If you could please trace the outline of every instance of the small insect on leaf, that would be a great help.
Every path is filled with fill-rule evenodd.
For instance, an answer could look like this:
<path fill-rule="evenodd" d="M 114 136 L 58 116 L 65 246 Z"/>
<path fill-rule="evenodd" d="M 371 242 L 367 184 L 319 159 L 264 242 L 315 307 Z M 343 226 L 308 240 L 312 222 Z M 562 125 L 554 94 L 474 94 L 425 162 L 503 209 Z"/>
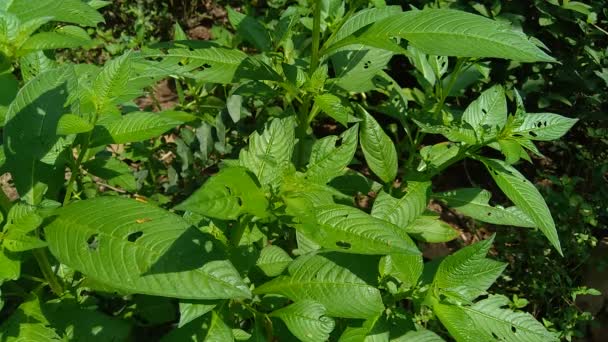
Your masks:
<path fill-rule="evenodd" d="M 152 221 L 151 219 L 147 218 L 142 218 L 140 219 L 136 219 L 136 223 L 141 224 Z"/>

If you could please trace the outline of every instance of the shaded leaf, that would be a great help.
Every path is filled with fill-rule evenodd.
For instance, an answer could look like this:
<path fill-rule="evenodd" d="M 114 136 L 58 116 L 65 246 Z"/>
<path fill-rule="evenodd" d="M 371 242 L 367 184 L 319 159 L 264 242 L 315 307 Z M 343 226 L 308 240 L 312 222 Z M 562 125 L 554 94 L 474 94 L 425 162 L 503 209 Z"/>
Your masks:
<path fill-rule="evenodd" d="M 286 324 L 292 334 L 297 337 L 300 341 L 309 342 L 326 341 L 336 325 L 332 318 L 325 316 L 326 310 L 323 305 L 310 300 L 304 300 L 298 301 L 284 308 L 275 311 L 269 314 L 270 317 L 278 317 Z"/>

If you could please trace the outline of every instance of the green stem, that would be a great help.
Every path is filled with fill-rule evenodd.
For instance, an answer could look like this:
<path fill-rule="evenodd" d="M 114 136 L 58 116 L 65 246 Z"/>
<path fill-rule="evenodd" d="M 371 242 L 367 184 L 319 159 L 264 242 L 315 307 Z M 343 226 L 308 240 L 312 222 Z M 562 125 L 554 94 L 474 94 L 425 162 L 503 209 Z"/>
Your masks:
<path fill-rule="evenodd" d="M 321 17 L 321 0 L 314 0 L 313 19 L 312 45 L 311 57 L 311 61 L 309 73 L 312 75 L 317 68 L 319 63 L 319 55 L 320 39 Z"/>
<path fill-rule="evenodd" d="M 74 183 L 80 174 L 80 167 L 83 162 L 88 151 L 90 140 L 90 134 L 87 134 L 84 142 L 77 159 L 74 164 L 72 170 L 67 186 L 66 191 L 63 202 L 64 206 L 68 204 L 72 196 Z"/>
<path fill-rule="evenodd" d="M 53 271 L 47 255 L 47 249 L 43 248 L 35 249 L 34 248 L 33 253 L 38 263 L 40 269 L 44 277 L 48 283 L 52 291 L 55 295 L 60 296 L 63 294 L 63 287 Z"/>

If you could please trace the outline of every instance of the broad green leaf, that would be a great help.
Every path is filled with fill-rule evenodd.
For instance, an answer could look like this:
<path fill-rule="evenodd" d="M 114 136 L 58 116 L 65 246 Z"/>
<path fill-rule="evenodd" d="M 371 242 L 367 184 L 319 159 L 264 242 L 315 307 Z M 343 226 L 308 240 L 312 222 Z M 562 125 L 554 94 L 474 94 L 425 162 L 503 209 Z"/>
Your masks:
<path fill-rule="evenodd" d="M 0 325 L 0 340 L 9 342 L 36 341 L 60 341 L 61 339 L 41 310 L 41 304 L 38 298 L 34 296 L 30 296 L 13 312 L 11 316 Z"/>
<path fill-rule="evenodd" d="M 362 108 L 363 118 L 363 122 L 360 128 L 360 137 L 361 147 L 367 164 L 370 168 L 380 179 L 386 183 L 390 183 L 395 179 L 397 172 L 397 153 L 394 144 L 382 128 L 370 114 Z"/>
<path fill-rule="evenodd" d="M 297 258 L 288 268 L 289 275 L 280 276 L 260 286 L 253 291 L 257 294 L 281 294 L 294 301 L 312 300 L 322 304 L 327 310 L 327 315 L 332 317 L 361 318 L 373 317 L 379 314 L 384 308 L 380 292 L 370 280 L 365 281 L 362 277 L 373 275 L 374 265 L 365 265 L 360 258 L 349 256 L 348 259 L 336 254 L 324 254 L 322 255 L 306 255 Z"/>
<path fill-rule="evenodd" d="M 473 127 L 480 142 L 493 138 L 505 125 L 507 121 L 507 105 L 504 90 L 499 84 L 482 92 L 480 96 L 468 106 L 463 114 L 462 119 Z"/>
<path fill-rule="evenodd" d="M 438 243 L 451 241 L 460 235 L 458 231 L 445 222 L 439 219 L 439 215 L 428 213 L 427 214 L 419 216 L 405 228 L 406 232 L 415 239 L 429 243 Z"/>
<path fill-rule="evenodd" d="M 335 80 L 335 85 L 349 92 L 363 92 L 370 91 L 376 88 L 373 78 L 387 68 L 388 63 L 394 54 L 392 51 L 388 51 L 384 49 L 370 47 L 359 44 L 344 47 L 335 52 L 331 57 L 332 65 L 334 66 Z"/>
<path fill-rule="evenodd" d="M 221 171 L 206 181 L 203 186 L 187 199 L 175 207 L 176 210 L 190 211 L 205 216 L 227 220 L 232 220 L 237 218 L 241 214 L 248 213 L 256 216 L 262 218 L 267 216 L 267 212 L 268 202 L 263 191 L 258 186 L 247 170 L 241 167 L 229 167 Z"/>
<path fill-rule="evenodd" d="M 388 222 L 374 217 L 358 209 L 346 205 L 332 204 L 316 207 L 309 216 L 301 217 L 302 224 L 296 225 L 296 229 L 325 249 L 357 254 L 384 255 L 392 253 L 420 254 L 416 246 L 403 229 Z"/>
<path fill-rule="evenodd" d="M 284 308 L 275 311 L 269 314 L 270 317 L 278 317 L 286 324 L 292 334 L 297 337 L 300 341 L 309 342 L 327 341 L 330 333 L 334 330 L 335 324 L 334 320 L 330 317 L 325 316 L 326 310 L 322 304 L 309 300 L 302 301 L 298 301 Z"/>
<path fill-rule="evenodd" d="M 108 154 L 104 155 L 98 154 L 94 159 L 90 160 L 82 165 L 87 172 L 102 179 L 106 180 L 109 185 L 118 187 L 128 191 L 137 191 L 137 182 L 133 173 L 134 170 L 124 162 Z"/>
<path fill-rule="evenodd" d="M 508 24 L 489 19 L 481 16 L 456 10 L 442 9 L 427 9 L 419 11 L 410 11 L 392 16 L 377 22 L 360 36 L 365 37 L 401 37 L 406 39 L 419 50 L 430 55 L 468 57 L 492 57 L 509 59 L 522 62 L 535 62 L 539 61 L 554 62 L 555 60 L 540 49 L 521 32 L 513 28 Z"/>
<path fill-rule="evenodd" d="M 56 135 L 66 135 L 82 133 L 89 132 L 95 127 L 83 118 L 77 115 L 71 114 L 64 114 L 59 120 L 57 124 Z"/>
<path fill-rule="evenodd" d="M 218 253 L 219 247 L 210 237 L 193 228 L 180 217 L 157 207 L 133 200 L 114 197 L 100 197 L 77 202 L 61 209 L 52 222 L 45 229 L 45 234 L 51 253 L 62 263 L 100 282 L 128 292 L 186 299 L 248 298 L 250 293 L 235 268 Z"/>
<path fill-rule="evenodd" d="M 384 192 L 380 192 L 373 205 L 371 215 L 391 223 L 401 228 L 405 228 L 417 218 L 425 209 L 429 201 L 430 187 L 430 182 L 420 182 L 408 181 L 407 192 L 400 198 L 395 198 Z"/>
<path fill-rule="evenodd" d="M 67 110 L 64 106 L 68 98 L 68 92 L 70 87 L 69 80 L 74 78 L 73 69 L 68 66 L 43 73 L 23 86 L 8 109 L 3 133 L 6 162 L 5 167 L 12 174 L 14 183 L 21 198 L 30 204 L 38 204 L 46 192 L 54 193 L 58 185 L 63 182 L 64 174 L 63 164 L 61 159 L 56 160 L 53 166 L 40 161 L 60 143 L 60 139 L 56 134 L 56 128 L 60 118 Z"/>
<path fill-rule="evenodd" d="M 491 193 L 487 190 L 475 188 L 463 188 L 449 191 L 433 195 L 433 197 L 443 201 L 451 208 L 455 209 L 465 215 L 480 221 L 500 225 L 508 225 L 531 228 L 536 226 L 530 217 L 522 212 L 518 207 L 514 206 L 505 208 L 500 206 L 493 206 L 489 204 Z"/>
<path fill-rule="evenodd" d="M 466 247 L 447 257 L 440 264 L 433 281 L 434 286 L 442 290 L 460 295 L 464 299 L 470 301 L 484 293 L 494 282 L 500 275 L 506 267 L 505 263 L 487 259 L 485 257 L 493 241 L 493 237 Z"/>
<path fill-rule="evenodd" d="M 274 187 L 278 186 L 285 170 L 291 165 L 290 161 L 292 156 L 295 144 L 295 120 L 293 116 L 280 119 L 275 119 L 266 125 L 262 133 L 255 132 L 250 135 L 248 148 L 241 150 L 239 157 L 240 165 L 247 167 L 250 171 L 254 173 L 260 183 L 265 186 L 269 185 Z"/>
<path fill-rule="evenodd" d="M 150 112 L 134 112 L 118 117 L 108 116 L 98 121 L 93 133 L 91 146 L 100 146 L 110 144 L 119 144 L 142 141 L 158 137 L 169 130 L 175 128 L 184 122 Z"/>
<path fill-rule="evenodd" d="M 525 341 L 558 341 L 557 337 L 551 333 L 539 322 L 530 314 L 522 312 L 516 312 L 504 307 L 510 303 L 507 297 L 496 295 L 480 301 L 471 306 L 465 306 L 461 308 L 471 319 L 478 333 L 482 333 L 487 336 L 487 339 L 497 339 L 503 341 L 510 341 L 514 342 Z"/>
<path fill-rule="evenodd" d="M 527 153 L 517 140 L 507 139 L 499 139 L 497 143 L 499 148 L 501 152 L 505 157 L 505 161 L 509 164 L 514 164 L 522 158 L 529 159 L 529 157 Z"/>
<path fill-rule="evenodd" d="M 390 335 L 389 326 L 386 320 L 383 316 L 379 316 L 367 320 L 359 327 L 348 326 L 338 340 L 340 342 L 389 342 Z"/>
<path fill-rule="evenodd" d="M 180 342 L 184 341 L 203 342 L 227 342 L 234 341 L 234 337 L 231 329 L 214 310 L 211 315 L 207 315 L 191 322 L 185 326 L 172 331 L 160 340 L 162 342 Z"/>
<path fill-rule="evenodd" d="M 511 201 L 534 222 L 535 226 L 542 232 L 561 255 L 562 253 L 559 239 L 553 219 L 546 203 L 536 187 L 529 181 L 517 170 L 503 161 L 495 159 L 489 159 L 483 158 L 481 160 L 485 165 L 494 180 L 498 186 Z"/>
<path fill-rule="evenodd" d="M 217 306 L 217 302 L 199 300 L 197 301 L 193 301 L 181 300 L 179 303 L 180 320 L 179 318 L 178 328 L 181 328 L 187 324 L 211 311 Z"/>
<path fill-rule="evenodd" d="M 45 50 L 69 48 L 79 48 L 92 42 L 86 31 L 79 27 L 75 26 L 63 26 L 52 32 L 41 32 L 33 35 L 23 43 L 20 48 L 20 53 L 27 53 L 29 49 L 33 51 L 38 50 Z"/>
<path fill-rule="evenodd" d="M 313 146 L 310 158 L 305 175 L 306 179 L 319 184 L 325 184 L 336 177 L 344 173 L 352 160 L 357 147 L 357 141 L 358 123 L 344 132 L 339 136 L 329 136 L 316 141 Z"/>
<path fill-rule="evenodd" d="M 254 46 L 263 51 L 269 50 L 271 46 L 270 34 L 261 23 L 252 17 L 236 11 L 228 6 L 227 11 L 229 20 L 232 25 L 243 38 L 254 45 Z"/>
<path fill-rule="evenodd" d="M 37 0 L 33 2 L 29 0 L 12 0 L 10 5 L 8 11 L 18 16 L 21 21 L 26 21 L 42 17 L 52 17 L 56 21 L 72 23 L 87 26 L 95 26 L 99 23 L 104 21 L 103 16 L 93 8 L 80 0 Z"/>
<path fill-rule="evenodd" d="M 132 75 L 132 52 L 128 51 L 120 57 L 111 60 L 107 62 L 101 71 L 93 82 L 92 91 L 98 112 L 109 105 L 117 105 L 132 98 L 129 96 L 125 97 L 125 94 L 129 94 L 132 90 L 128 86 L 129 80 Z"/>
<path fill-rule="evenodd" d="M 520 135 L 531 140 L 548 141 L 555 140 L 560 138 L 579 120 L 561 116 L 557 114 L 549 113 L 528 113 L 523 116 L 523 121 L 519 127 L 513 129 L 512 134 L 516 136 Z"/>
<path fill-rule="evenodd" d="M 128 321 L 122 319 L 109 316 L 95 309 L 79 303 L 75 299 L 66 296 L 60 299 L 56 299 L 43 304 L 42 307 L 45 317 L 49 320 L 50 325 L 64 337 L 64 340 L 88 342 L 88 341 L 95 342 L 118 341 L 125 340 L 130 336 L 131 331 L 131 327 Z"/>
<path fill-rule="evenodd" d="M 14 254 L 0 246 L 0 284 L 6 281 L 19 279 L 21 272 L 21 260 Z"/>
<path fill-rule="evenodd" d="M 15 76 L 11 73 L 4 73 L 0 75 L 0 126 L 4 126 L 6 113 L 11 103 L 16 97 L 20 87 L 18 81 Z"/>
<path fill-rule="evenodd" d="M 410 331 L 403 335 L 395 339 L 391 339 L 391 342 L 442 342 L 445 340 L 433 332 L 425 329 L 415 331 Z"/>
<path fill-rule="evenodd" d="M 164 73 L 176 74 L 196 79 L 200 81 L 214 83 L 227 84 L 238 81 L 244 72 L 243 68 L 246 64 L 247 56 L 244 52 L 234 49 L 229 49 L 204 42 L 206 44 L 192 50 L 178 45 L 174 48 L 169 49 L 166 53 L 155 51 L 146 52 L 142 57 L 155 59 L 162 58 L 161 62 L 153 64 L 156 68 Z"/>
<path fill-rule="evenodd" d="M 315 103 L 322 111 L 335 120 L 340 123 L 346 127 L 352 115 L 352 110 L 348 107 L 343 104 L 340 98 L 332 94 L 327 94 L 319 95 L 315 97 Z"/>
<path fill-rule="evenodd" d="M 14 252 L 21 252 L 28 251 L 34 249 L 46 247 L 47 243 L 41 240 L 37 237 L 31 235 L 17 234 L 11 234 L 9 230 L 9 233 L 3 239 L 2 243 L 4 247 L 7 251 Z"/>
<path fill-rule="evenodd" d="M 23 79 L 27 82 L 31 80 L 35 77 L 44 72 L 52 69 L 57 67 L 58 63 L 56 61 L 49 58 L 45 55 L 44 51 L 36 51 L 28 54 L 20 58 L 19 61 L 21 71 Z"/>
<path fill-rule="evenodd" d="M 416 286 L 423 270 L 423 260 L 422 255 L 391 254 L 383 257 L 380 263 L 380 271 L 381 275 L 389 275 L 394 277 L 401 281 L 406 288 L 410 288 Z"/>
<path fill-rule="evenodd" d="M 359 11 L 350 17 L 339 29 L 334 35 L 327 40 L 326 45 L 331 45 L 351 36 L 361 29 L 380 20 L 391 16 L 400 13 L 402 10 L 400 6 L 387 6 L 383 8 L 370 8 Z"/>
<path fill-rule="evenodd" d="M 439 319 L 443 325 L 448 331 L 452 338 L 459 342 L 486 342 L 495 341 L 495 338 L 488 339 L 486 335 L 478 333 L 478 327 L 475 326 L 473 321 L 465 312 L 461 306 L 442 304 L 437 302 L 433 304 L 433 311 Z"/>
<path fill-rule="evenodd" d="M 256 264 L 266 275 L 270 277 L 274 277 L 280 275 L 288 266 L 293 260 L 284 250 L 277 246 L 271 245 L 262 249 L 260 256 L 256 262 Z"/>
<path fill-rule="evenodd" d="M 421 172 L 430 169 L 431 172 L 441 170 L 461 154 L 462 148 L 460 144 L 449 142 L 443 142 L 433 145 L 423 147 L 420 151 L 420 155 L 422 159 L 416 170 Z"/>

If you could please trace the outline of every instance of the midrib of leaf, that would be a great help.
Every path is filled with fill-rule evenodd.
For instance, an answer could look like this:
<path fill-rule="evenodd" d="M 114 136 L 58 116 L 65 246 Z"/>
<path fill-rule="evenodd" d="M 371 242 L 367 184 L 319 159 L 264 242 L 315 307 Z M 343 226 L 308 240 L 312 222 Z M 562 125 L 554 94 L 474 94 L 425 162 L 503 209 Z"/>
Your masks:
<path fill-rule="evenodd" d="M 260 168 L 258 174 L 256 174 L 257 179 L 260 180 L 265 168 L 269 156 L 273 146 L 272 145 L 275 139 L 275 135 L 279 133 L 275 128 L 270 136 L 262 158 L 261 159 L 261 163 Z M 261 139 L 264 135 L 258 135 Z"/>

